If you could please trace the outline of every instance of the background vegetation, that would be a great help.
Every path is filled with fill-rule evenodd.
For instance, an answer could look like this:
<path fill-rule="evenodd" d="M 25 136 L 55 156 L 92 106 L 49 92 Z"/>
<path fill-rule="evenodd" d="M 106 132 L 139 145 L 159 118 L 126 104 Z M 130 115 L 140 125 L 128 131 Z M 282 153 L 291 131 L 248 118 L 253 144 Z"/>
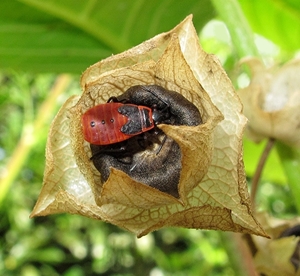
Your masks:
<path fill-rule="evenodd" d="M 228 233 L 170 228 L 157 231 L 140 239 L 112 225 L 78 216 L 65 214 L 29 219 L 29 215 L 39 194 L 43 177 L 45 144 L 50 123 L 61 105 L 71 95 L 81 93 L 79 86 L 80 74 L 90 65 L 112 54 L 116 54 L 175 26 L 189 14 L 194 14 L 194 24 L 199 33 L 200 41 L 205 50 L 218 56 L 236 87 L 245 86 L 249 80 L 247 75 L 236 66 L 239 59 L 247 55 L 259 55 L 267 64 L 282 63 L 299 54 L 300 16 L 300 2 L 296 0 L 229 0 L 225 1 L 213 0 L 156 0 L 150 1 L 130 0 L 89 0 L 85 1 L 67 0 L 1 0 L 0 5 L 0 112 L 1 116 L 0 135 L 0 275 L 62 275 L 66 276 L 99 275 L 241 275 L 237 265 L 238 256 L 235 238 Z M 291 217 L 300 212 L 300 191 L 290 185 L 299 179 L 299 167 L 293 168 L 292 163 L 300 160 L 300 153 L 283 145 L 278 145 L 271 153 L 263 174 L 257 198 L 260 210 L 265 210 L 277 217 Z M 264 143 L 257 145 L 245 139 L 245 164 L 249 181 L 254 172 L 260 155 L 264 147 Z"/>

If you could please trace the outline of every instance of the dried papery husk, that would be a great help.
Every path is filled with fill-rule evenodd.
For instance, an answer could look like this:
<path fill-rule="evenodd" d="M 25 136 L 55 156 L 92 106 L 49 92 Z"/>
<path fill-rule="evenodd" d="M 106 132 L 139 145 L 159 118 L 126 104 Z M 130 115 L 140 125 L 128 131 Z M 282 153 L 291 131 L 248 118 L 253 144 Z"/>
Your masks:
<path fill-rule="evenodd" d="M 99 205 L 106 203 L 117 203 L 131 205 L 133 201 L 136 207 L 149 209 L 160 206 L 157 202 L 162 202 L 163 206 L 169 199 L 169 195 L 156 189 L 153 191 L 155 195 L 153 199 L 145 205 L 140 199 L 141 194 L 149 195 L 149 187 L 141 183 L 139 185 L 132 179 L 128 179 L 130 185 L 122 185 L 122 189 L 111 188 L 115 197 L 108 197 L 106 193 L 111 193 L 109 186 L 115 187 L 115 184 L 118 180 L 111 175 L 105 184 L 100 183 L 100 179 L 99 174 L 95 174 L 95 171 L 89 159 L 91 155 L 88 143 L 84 142 L 81 132 L 82 131 L 80 115 L 90 108 L 100 103 L 105 103 L 109 97 L 121 94 L 129 88 L 135 85 L 144 84 L 156 84 L 180 93 L 188 99 L 200 110 L 203 117 L 203 124 L 191 127 L 187 126 L 158 125 L 164 132 L 178 143 L 182 152 L 182 171 L 180 175 L 179 192 L 180 197 L 177 201 L 178 205 L 186 201 L 187 194 L 199 183 L 206 173 L 211 159 L 213 147 L 212 144 L 212 130 L 223 117 L 210 100 L 207 94 L 196 79 L 182 55 L 176 34 L 174 34 L 168 46 L 157 63 L 150 61 L 143 62 L 135 65 L 129 68 L 123 68 L 115 70 L 109 75 L 104 74 L 102 78 L 100 77 L 86 86 L 84 94 L 73 109 L 71 109 L 71 132 L 79 134 L 71 137 L 71 139 L 79 159 L 82 160 L 82 153 L 86 152 L 85 164 L 78 162 L 79 166 L 83 165 L 82 172 L 89 174 L 85 177 L 89 179 L 94 175 L 94 179 L 92 187 L 96 195 L 96 200 Z M 130 201 L 127 196 L 123 195 L 131 195 Z M 98 102 L 100 98 L 104 102 Z M 105 185 L 105 190 L 101 185 Z M 90 171 L 86 170 L 90 167 Z"/>
<path fill-rule="evenodd" d="M 259 213 L 258 216 L 259 221 L 265 226 L 266 232 L 270 235 L 271 239 L 266 239 L 256 236 L 252 236 L 252 240 L 256 251 L 254 258 L 255 265 L 258 272 L 268 276 L 293 275 L 300 275 L 299 262 L 299 255 L 295 251 L 299 250 L 300 237 L 298 232 L 298 236 L 293 235 L 287 236 L 282 235 L 295 227 L 299 227 L 300 223 L 300 219 L 298 218 L 287 220 L 280 219 L 271 217 L 265 213 Z"/>
<path fill-rule="evenodd" d="M 252 58 L 243 60 L 243 62 L 249 65 L 252 73 L 252 78 L 249 86 L 238 91 L 238 93 L 244 105 L 244 113 L 249 120 L 247 131 L 248 136 L 255 142 L 259 142 L 263 139 L 268 138 L 275 138 L 289 145 L 299 147 L 300 143 L 300 81 L 299 77 L 300 71 L 300 59 L 290 61 L 280 68 L 276 66 L 272 68 L 266 68 L 260 60 Z"/>
<path fill-rule="evenodd" d="M 113 56 L 93 65 L 84 72 L 81 81 L 81 85 L 84 91 L 80 99 L 63 106 L 58 116 L 54 121 L 49 135 L 46 170 L 42 192 L 33 212 L 32 216 L 63 212 L 76 213 L 110 222 L 141 236 L 160 228 L 170 226 L 226 230 L 267 236 L 252 214 L 242 159 L 242 137 L 246 119 L 242 113 L 242 107 L 229 79 L 216 58 L 204 52 L 201 48 L 190 16 L 169 32 L 161 34 L 119 55 Z M 178 143 L 182 155 L 178 198 L 133 180 L 123 172 L 112 168 L 108 180 L 102 184 L 100 173 L 93 165 L 90 159 L 91 155 L 90 145 L 83 138 L 81 123 L 81 115 L 91 107 L 107 101 L 109 97 L 122 95 L 131 85 L 158 85 L 168 90 L 178 92 L 197 107 L 201 115 L 202 124 L 195 126 L 178 126 L 162 124 L 158 126 L 166 135 Z M 56 157 L 57 153 L 63 155 L 66 150 L 66 157 Z"/>
<path fill-rule="evenodd" d="M 44 184 L 38 200 L 32 212 L 31 216 L 40 215 L 40 216 L 45 215 L 64 212 L 77 213 L 89 216 L 96 219 L 105 218 L 105 214 L 98 211 L 97 214 L 92 211 L 95 204 L 95 200 L 90 186 L 82 174 L 78 169 L 73 153 L 73 149 L 69 137 L 70 132 L 69 115 L 69 109 L 77 103 L 79 99 L 79 96 L 74 96 L 69 99 L 66 102 L 55 117 L 50 129 L 50 135 L 47 142 L 46 151 L 46 166 L 44 174 Z M 69 173 L 64 173 L 66 171 Z"/>

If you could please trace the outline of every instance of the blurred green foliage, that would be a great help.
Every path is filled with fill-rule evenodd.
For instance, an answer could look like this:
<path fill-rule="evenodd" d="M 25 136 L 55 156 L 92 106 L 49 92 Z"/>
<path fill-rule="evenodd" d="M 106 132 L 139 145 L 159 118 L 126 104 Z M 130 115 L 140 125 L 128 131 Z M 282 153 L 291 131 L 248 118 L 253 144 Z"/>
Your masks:
<path fill-rule="evenodd" d="M 66 90 L 57 98 L 49 114 L 29 146 L 30 150 L 22 163 L 17 175 L 3 193 L 4 199 L 0 204 L 0 275 L 20 275 L 24 276 L 51 275 L 79 276 L 84 275 L 149 275 L 153 276 L 172 275 L 237 275 L 230 263 L 229 255 L 237 252 L 229 252 L 222 240 L 222 234 L 215 231 L 205 231 L 168 228 L 150 234 L 140 239 L 112 225 L 78 216 L 65 214 L 29 219 L 29 215 L 38 196 L 43 178 L 45 147 L 49 126 L 58 109 L 70 95 L 80 94 L 79 75 L 90 65 L 103 58 L 131 47 L 163 31 L 169 30 L 190 13 L 194 13 L 194 22 L 206 51 L 218 55 L 233 82 L 239 87 L 241 76 L 235 69 L 235 65 L 239 58 L 237 45 L 233 45 L 225 25 L 217 27 L 220 23 L 205 25 L 208 21 L 216 18 L 216 13 L 211 2 L 207 0 L 189 0 L 178 4 L 176 0 L 150 1 L 146 2 L 118 0 L 108 1 L 40 0 L 3 0 L 0 4 L 0 107 L 1 114 L 0 135 L 0 175 L 1 179 L 8 174 L 7 165 L 12 160 L 13 152 L 17 156 L 22 153 L 17 151 L 20 140 L 35 123 L 41 106 L 48 100 L 50 90 L 57 78 L 56 72 L 74 73 Z M 281 62 L 292 56 L 299 47 L 297 34 L 300 28 L 300 9 L 298 1 L 265 1 L 255 0 L 249 6 L 247 1 L 239 0 L 247 19 L 253 30 L 278 44 L 267 43 L 267 49 L 258 49 L 269 54 L 262 57 L 270 59 L 270 49 L 278 49 L 271 58 Z M 278 156 L 274 150 L 268 161 L 258 195 L 258 201 L 260 208 L 280 217 L 289 217 L 297 212 Z M 257 145 L 245 139 L 245 167 L 250 180 L 263 148 L 263 144 Z"/>

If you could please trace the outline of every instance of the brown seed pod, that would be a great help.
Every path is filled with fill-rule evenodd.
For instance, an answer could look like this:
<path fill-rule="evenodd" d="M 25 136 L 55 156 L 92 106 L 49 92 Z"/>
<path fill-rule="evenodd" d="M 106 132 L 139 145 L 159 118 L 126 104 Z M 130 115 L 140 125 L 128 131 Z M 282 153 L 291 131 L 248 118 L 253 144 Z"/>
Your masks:
<path fill-rule="evenodd" d="M 89 67 L 84 73 L 81 79 L 83 94 L 79 97 L 73 97 L 64 104 L 54 120 L 50 130 L 46 151 L 46 165 L 43 188 L 37 203 L 31 215 L 38 216 L 62 212 L 73 213 L 110 222 L 141 236 L 163 227 L 174 226 L 192 228 L 213 229 L 266 235 L 252 213 L 242 159 L 242 137 L 246 119 L 242 112 L 242 106 L 227 75 L 216 58 L 204 52 L 199 45 L 199 40 L 190 16 L 169 32 L 161 34 L 123 53 L 109 57 Z M 95 167 L 92 161 L 99 160 L 101 154 L 97 155 L 99 145 L 91 149 L 90 143 L 85 140 L 82 125 L 82 116 L 85 112 L 98 105 L 106 104 L 110 97 L 122 97 L 125 91 L 132 102 L 153 108 L 153 102 L 164 115 L 165 102 L 169 106 L 170 116 L 157 125 L 158 131 L 146 131 L 142 141 L 137 136 L 125 146 L 125 155 L 113 155 L 113 150 L 119 150 L 121 146 L 108 143 L 110 153 Z M 157 94 L 162 86 L 161 102 L 148 95 L 144 97 L 137 96 L 133 87 L 137 85 L 156 85 Z M 129 126 L 133 133 L 137 134 L 136 126 Z M 198 109 L 193 112 L 189 102 Z M 189 103 L 179 100 L 183 96 Z M 167 186 L 164 180 L 168 179 Z"/>

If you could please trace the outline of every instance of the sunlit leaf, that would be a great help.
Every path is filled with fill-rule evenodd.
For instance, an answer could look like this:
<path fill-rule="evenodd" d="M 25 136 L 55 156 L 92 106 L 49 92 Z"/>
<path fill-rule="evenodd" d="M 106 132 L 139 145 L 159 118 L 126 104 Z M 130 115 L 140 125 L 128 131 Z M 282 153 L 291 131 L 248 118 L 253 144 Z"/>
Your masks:
<path fill-rule="evenodd" d="M 72 0 L 61 1 L 57 0 L 48 0 L 42 1 L 31 0 L 13 1 L 5 0 L 0 2 L 0 67 L 27 70 L 38 72 L 65 72 L 82 73 L 85 68 L 99 60 L 127 49 L 160 32 L 169 30 L 173 26 L 191 12 L 195 15 L 196 25 L 198 29 L 202 28 L 207 21 L 213 17 L 214 13 L 209 0 L 202 0 L 201 3 L 190 0 L 180 3 L 174 0 L 170 1 L 161 1 L 157 0 L 145 2 L 137 0 L 131 1 L 121 0 L 106 1 L 102 0 L 94 1 L 77 1 L 76 3 Z"/>
<path fill-rule="evenodd" d="M 251 177 L 253 176 L 258 165 L 259 159 L 266 145 L 264 141 L 260 143 L 253 143 L 248 137 L 244 137 L 243 141 L 244 151 L 244 158 L 245 168 L 247 176 Z M 280 184 L 287 184 L 287 179 L 285 175 L 278 155 L 276 150 L 272 150 L 266 162 L 262 176 L 262 180 L 268 181 L 272 181 L 273 183 Z"/>
<path fill-rule="evenodd" d="M 269 39 L 284 49 L 289 50 L 299 50 L 300 19 L 300 2 L 297 0 L 278 0 L 274 1 L 270 0 L 255 0 L 251 1 L 245 0 L 239 0 L 243 11 L 253 29 L 253 31 Z"/>

